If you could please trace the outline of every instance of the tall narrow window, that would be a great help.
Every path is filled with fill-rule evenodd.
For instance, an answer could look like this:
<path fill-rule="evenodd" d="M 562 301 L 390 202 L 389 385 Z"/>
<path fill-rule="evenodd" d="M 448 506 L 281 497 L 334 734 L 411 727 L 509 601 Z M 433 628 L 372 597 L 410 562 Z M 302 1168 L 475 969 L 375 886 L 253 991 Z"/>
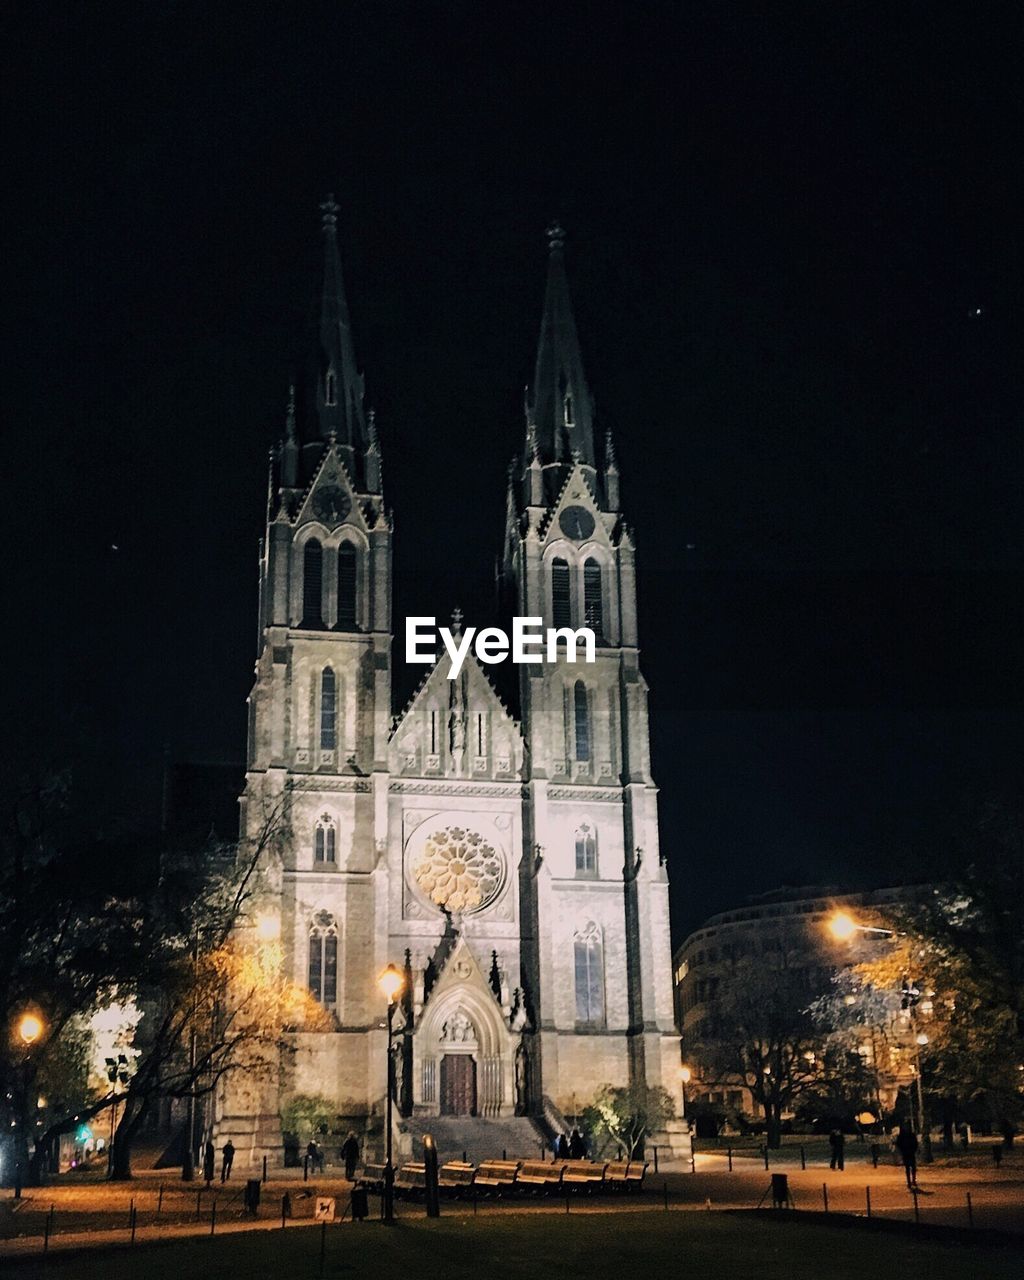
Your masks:
<path fill-rule="evenodd" d="M 322 750 L 333 750 L 336 746 L 336 678 L 332 669 L 328 667 L 323 670 L 321 678 L 321 691 L 320 744 Z"/>
<path fill-rule="evenodd" d="M 602 570 L 598 561 L 589 558 L 584 565 L 584 624 L 592 630 L 599 641 L 603 636 Z"/>
<path fill-rule="evenodd" d="M 311 923 L 309 937 L 308 986 L 315 999 L 327 1006 L 334 1006 L 337 1001 L 338 938 L 336 920 L 329 912 L 321 911 L 314 916 Z"/>
<path fill-rule="evenodd" d="M 316 825 L 314 848 L 314 861 L 318 864 L 336 864 L 336 828 L 329 814 L 323 814 Z"/>
<path fill-rule="evenodd" d="M 338 595 L 337 626 L 339 630 L 351 631 L 356 629 L 357 610 L 356 605 L 357 554 L 355 548 L 351 543 L 345 542 L 340 547 L 338 553 Z"/>
<path fill-rule="evenodd" d="M 582 932 L 577 933 L 574 939 L 574 967 L 577 1022 L 599 1026 L 604 1023 L 603 952 L 600 931 L 591 921 Z"/>
<path fill-rule="evenodd" d="M 325 405 L 332 406 L 336 404 L 336 377 L 333 368 L 327 371 L 325 382 Z"/>
<path fill-rule="evenodd" d="M 589 824 L 584 823 L 575 833 L 575 867 L 577 875 L 584 876 L 591 876 L 596 875 L 597 868 L 596 859 L 596 837 L 594 831 Z"/>
<path fill-rule="evenodd" d="M 305 628 L 317 628 L 322 626 L 322 546 L 317 540 L 312 539 L 305 544 L 303 556 L 303 606 L 301 626 Z"/>
<path fill-rule="evenodd" d="M 476 718 L 477 720 L 477 754 L 482 757 L 485 754 L 484 747 L 484 719 L 483 715 L 478 713 Z"/>
<path fill-rule="evenodd" d="M 430 754 L 437 754 L 437 711 L 432 709 L 430 713 Z"/>
<path fill-rule="evenodd" d="M 589 761 L 591 757 L 590 724 L 587 689 L 583 681 L 576 681 L 574 688 L 575 759 L 579 761 Z"/>
<path fill-rule="evenodd" d="M 561 559 L 555 559 L 552 563 L 552 618 L 554 627 L 571 626 L 571 598 L 570 571 L 568 563 Z"/>

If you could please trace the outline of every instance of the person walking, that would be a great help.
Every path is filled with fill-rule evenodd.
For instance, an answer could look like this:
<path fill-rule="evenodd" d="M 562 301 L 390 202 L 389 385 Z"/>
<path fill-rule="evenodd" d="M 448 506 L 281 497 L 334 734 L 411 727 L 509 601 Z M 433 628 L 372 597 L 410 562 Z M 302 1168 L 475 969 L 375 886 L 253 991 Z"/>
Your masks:
<path fill-rule="evenodd" d="M 916 1187 L 917 1181 L 917 1154 L 919 1143 L 918 1138 L 909 1125 L 901 1124 L 898 1134 L 894 1140 L 894 1144 L 902 1159 L 908 1188 L 912 1189 Z"/>
<path fill-rule="evenodd" d="M 586 1158 L 586 1146 L 584 1138 L 578 1129 L 574 1127 L 570 1135 L 569 1142 L 569 1153 L 571 1158 L 575 1160 L 581 1160 Z"/>
<path fill-rule="evenodd" d="M 215 1148 L 212 1140 L 207 1140 L 204 1150 L 203 1161 L 203 1178 L 208 1188 L 211 1184 L 215 1175 L 215 1167 L 216 1157 Z"/>
<path fill-rule="evenodd" d="M 235 1149 L 229 1138 L 222 1149 L 222 1157 L 221 1182 L 224 1183 L 230 1178 L 235 1153 Z"/>
<path fill-rule="evenodd" d="M 354 1181 L 355 1170 L 359 1159 L 359 1146 L 357 1138 L 353 1132 L 349 1133 L 341 1148 L 341 1153 L 345 1166 L 345 1176 L 348 1181 Z"/>
<path fill-rule="evenodd" d="M 830 1166 L 832 1170 L 844 1171 L 844 1158 L 845 1136 L 840 1128 L 836 1127 L 831 1130 L 828 1140 L 831 1152 Z"/>

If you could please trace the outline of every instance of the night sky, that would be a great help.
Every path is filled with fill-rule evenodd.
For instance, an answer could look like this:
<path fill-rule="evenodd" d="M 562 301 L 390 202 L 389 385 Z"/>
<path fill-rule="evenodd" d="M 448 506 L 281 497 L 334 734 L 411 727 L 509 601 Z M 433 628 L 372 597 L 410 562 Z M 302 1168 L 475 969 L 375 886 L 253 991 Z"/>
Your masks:
<path fill-rule="evenodd" d="M 707 915 L 783 883 L 886 883 L 935 874 L 966 814 L 987 795 L 1022 801 L 1022 623 L 1022 20 L 1019 6 L 820 4 L 436 4 L 396 1 L 323 5 L 49 4 L 4 6 L 3 424 L 6 750 L 77 759 L 125 809 L 156 813 L 164 743 L 177 759 L 241 760 L 255 646 L 257 545 L 263 522 L 267 450 L 282 429 L 288 379 L 304 366 L 320 277 L 319 200 L 334 190 L 358 355 L 381 431 L 387 500 L 397 514 L 395 613 L 486 615 L 502 536 L 506 463 L 522 441 L 522 387 L 532 374 L 545 278 L 544 225 L 561 218 L 583 352 L 601 428 L 612 427 L 639 553 L 642 663 L 651 688 L 654 762 L 678 938 Z"/>

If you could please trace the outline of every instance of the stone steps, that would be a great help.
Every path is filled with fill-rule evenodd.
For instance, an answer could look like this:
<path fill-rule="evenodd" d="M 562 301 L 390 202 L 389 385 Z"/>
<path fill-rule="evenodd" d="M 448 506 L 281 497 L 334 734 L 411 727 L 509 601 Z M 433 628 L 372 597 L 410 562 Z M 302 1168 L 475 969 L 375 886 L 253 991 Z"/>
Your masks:
<path fill-rule="evenodd" d="M 487 1159 L 501 1158 L 503 1150 L 509 1159 L 538 1159 L 544 1137 L 529 1117 L 487 1118 L 464 1117 L 411 1117 L 401 1123 L 402 1137 L 411 1140 L 411 1150 L 402 1154 L 415 1161 L 422 1158 L 423 1136 L 428 1133 L 434 1138 L 440 1162 L 461 1159 L 464 1151 L 469 1162 L 478 1164 Z"/>

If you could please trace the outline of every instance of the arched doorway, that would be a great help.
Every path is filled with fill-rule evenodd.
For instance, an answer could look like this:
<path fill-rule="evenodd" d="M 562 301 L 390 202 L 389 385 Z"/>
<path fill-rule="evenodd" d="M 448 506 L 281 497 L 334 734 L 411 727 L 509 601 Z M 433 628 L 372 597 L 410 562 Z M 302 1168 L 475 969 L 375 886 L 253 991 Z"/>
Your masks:
<path fill-rule="evenodd" d="M 448 1116 L 475 1116 L 477 1112 L 476 1081 L 476 1062 L 472 1055 L 465 1053 L 447 1053 L 442 1056 L 440 1066 L 440 1114 Z"/>

